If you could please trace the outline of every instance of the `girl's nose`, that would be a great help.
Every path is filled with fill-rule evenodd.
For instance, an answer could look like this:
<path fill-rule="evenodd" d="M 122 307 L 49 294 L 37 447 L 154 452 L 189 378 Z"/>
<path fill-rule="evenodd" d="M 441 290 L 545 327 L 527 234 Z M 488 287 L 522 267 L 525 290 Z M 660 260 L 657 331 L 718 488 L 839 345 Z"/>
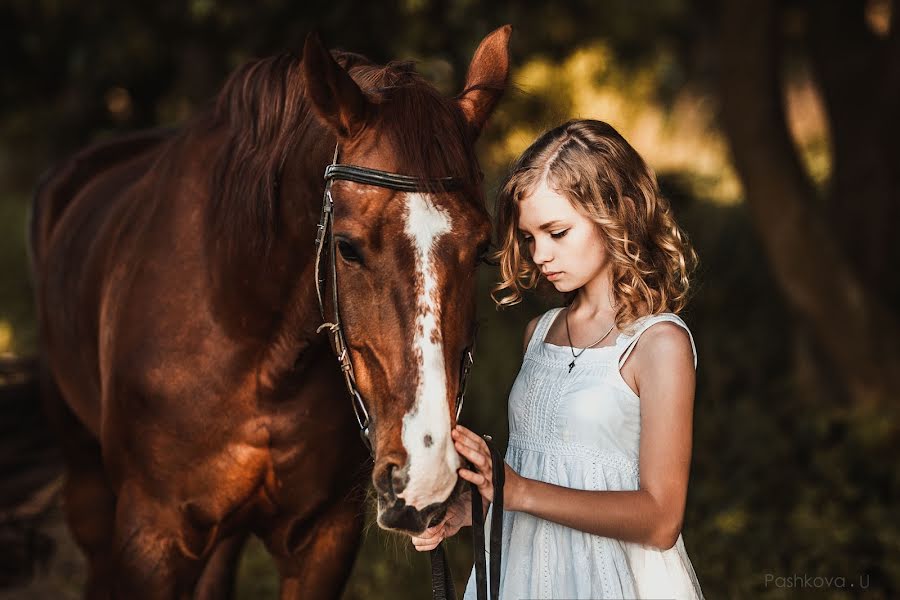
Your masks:
<path fill-rule="evenodd" d="M 536 264 L 541 265 L 549 261 L 553 257 L 549 250 L 548 244 L 536 240 L 532 242 L 532 259 Z"/>

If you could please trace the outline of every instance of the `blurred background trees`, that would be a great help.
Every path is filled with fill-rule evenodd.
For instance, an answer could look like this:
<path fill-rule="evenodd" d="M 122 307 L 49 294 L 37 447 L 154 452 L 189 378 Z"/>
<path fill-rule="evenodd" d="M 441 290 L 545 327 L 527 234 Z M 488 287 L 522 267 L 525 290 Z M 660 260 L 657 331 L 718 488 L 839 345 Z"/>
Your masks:
<path fill-rule="evenodd" d="M 449 95 L 460 90 L 471 53 L 483 34 L 504 23 L 513 23 L 513 84 L 479 145 L 490 198 L 510 161 L 542 130 L 570 117 L 593 117 L 613 123 L 653 166 L 702 259 L 693 301 L 686 314 L 700 348 L 693 468 L 683 536 L 707 597 L 856 597 L 861 576 L 868 576 L 867 598 L 892 598 L 900 591 L 900 528 L 897 519 L 899 475 L 890 458 L 898 453 L 897 391 L 900 386 L 900 246 L 892 240 L 900 220 L 900 12 L 892 0 L 673 0 L 492 4 L 460 0 L 409 0 L 381 3 L 206 0 L 117 3 L 56 0 L 8 0 L 0 6 L 0 327 L 0 353 L 27 356 L 34 348 L 34 320 L 24 247 L 24 228 L 30 192 L 44 168 L 91 140 L 155 125 L 175 125 L 206 107 L 229 72 L 248 59 L 291 49 L 299 51 L 306 32 L 316 28 L 330 45 L 362 53 L 376 60 L 415 59 L 421 72 Z M 536 294 L 519 307 L 497 313 L 487 295 L 496 274 L 484 268 L 479 347 L 464 420 L 504 441 L 507 391 L 518 368 L 524 323 L 557 299 Z M 428 595 L 427 557 L 372 525 L 345 597 L 423 597 Z M 8 590 L 13 594 L 76 595 L 83 573 L 62 528 L 48 516 L 59 550 L 31 587 Z M 241 598 L 275 597 L 274 571 L 259 546 L 250 546 L 241 565 Z M 845 585 L 812 590 L 778 586 L 765 576 L 846 577 Z M 461 590 L 472 561 L 467 529 L 449 546 Z"/>

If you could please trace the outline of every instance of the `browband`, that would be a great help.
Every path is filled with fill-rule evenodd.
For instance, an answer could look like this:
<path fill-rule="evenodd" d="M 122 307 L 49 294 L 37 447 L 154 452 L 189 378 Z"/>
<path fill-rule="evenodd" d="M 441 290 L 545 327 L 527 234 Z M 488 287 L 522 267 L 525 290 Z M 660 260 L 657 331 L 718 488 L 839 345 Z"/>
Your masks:
<path fill-rule="evenodd" d="M 457 191 L 463 187 L 463 179 L 456 177 L 447 177 L 424 180 L 412 176 L 399 174 L 363 167 L 341 164 L 331 164 L 326 168 L 324 177 L 326 181 L 335 180 L 344 180 L 407 192 L 444 191 Z"/>

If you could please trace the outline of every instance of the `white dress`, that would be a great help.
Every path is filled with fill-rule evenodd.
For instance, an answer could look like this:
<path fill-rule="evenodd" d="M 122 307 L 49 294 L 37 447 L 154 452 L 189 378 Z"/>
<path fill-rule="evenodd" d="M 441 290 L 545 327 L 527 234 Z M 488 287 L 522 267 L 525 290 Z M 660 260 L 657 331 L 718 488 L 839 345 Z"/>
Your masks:
<path fill-rule="evenodd" d="M 515 471 L 525 477 L 577 489 L 604 490 L 639 490 L 640 399 L 621 377 L 620 370 L 641 334 L 650 326 L 661 321 L 674 322 L 689 331 L 683 320 L 670 312 L 637 319 L 630 331 L 620 334 L 614 345 L 584 350 L 569 374 L 570 347 L 550 344 L 543 340 L 561 308 L 554 308 L 542 315 L 530 340 L 509 398 L 509 441 L 505 459 Z M 674 547 L 665 550 L 586 533 L 521 512 L 504 511 L 500 593 L 501 599 L 552 599 L 645 598 L 703 599 L 700 587 L 680 534 Z M 474 568 L 466 587 L 464 600 L 476 600 Z M 487 517 L 485 539 L 490 539 L 490 511 Z M 696 369 L 696 350 L 691 339 Z"/>

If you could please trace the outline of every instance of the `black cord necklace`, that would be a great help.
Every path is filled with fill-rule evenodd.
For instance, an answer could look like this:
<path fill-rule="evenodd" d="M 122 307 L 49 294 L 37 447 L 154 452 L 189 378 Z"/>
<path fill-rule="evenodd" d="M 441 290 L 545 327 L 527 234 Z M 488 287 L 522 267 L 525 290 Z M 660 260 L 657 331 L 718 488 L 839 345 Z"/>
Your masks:
<path fill-rule="evenodd" d="M 567 336 L 570 350 L 573 356 L 573 360 L 568 364 L 570 374 L 575 366 L 576 359 L 589 348 L 591 348 L 602 342 L 611 332 L 615 326 L 615 320 L 613 323 L 602 337 L 592 344 L 582 349 L 576 354 L 573 345 L 568 322 L 568 314 L 569 310 L 567 306 L 565 310 L 565 320 Z"/>

